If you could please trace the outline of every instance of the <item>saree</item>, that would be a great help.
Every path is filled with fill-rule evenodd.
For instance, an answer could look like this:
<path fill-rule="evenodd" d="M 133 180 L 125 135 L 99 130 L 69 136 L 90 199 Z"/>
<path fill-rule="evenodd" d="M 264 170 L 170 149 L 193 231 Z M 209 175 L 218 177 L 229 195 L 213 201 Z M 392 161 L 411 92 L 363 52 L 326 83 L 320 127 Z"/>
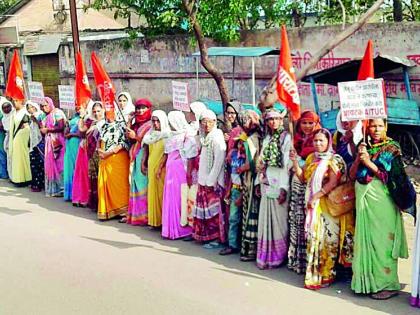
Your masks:
<path fill-rule="evenodd" d="M 15 185 L 23 186 L 29 184 L 32 179 L 29 156 L 30 133 L 30 129 L 29 125 L 30 121 L 25 109 L 21 109 L 21 110 L 14 112 L 11 118 L 11 121 L 9 133 L 9 149 L 8 153 L 13 163 L 11 169 L 11 174 L 10 179 Z"/>
<path fill-rule="evenodd" d="M 266 167 L 264 172 L 260 173 L 261 197 L 258 222 L 258 233 L 257 254 L 256 259 L 258 268 L 262 269 L 279 267 L 287 258 L 288 242 L 288 202 L 286 201 L 279 205 L 278 199 L 282 189 L 287 192 L 289 183 L 287 166 L 289 161 L 287 152 L 290 152 L 291 140 L 290 135 L 284 131 L 274 133 L 280 137 L 275 140 L 273 136 L 267 135 L 263 142 L 260 158 L 262 160 L 267 149 L 272 141 L 276 142 L 276 149 L 281 158 L 270 164 L 267 161 L 263 162 Z M 270 153 L 270 158 L 271 160 L 272 156 Z M 273 165 L 280 165 L 283 167 L 277 166 Z"/>
<path fill-rule="evenodd" d="M 387 188 L 380 180 L 375 178 L 367 185 L 356 182 L 356 219 L 355 242 L 353 265 L 353 277 L 351 287 L 356 293 L 375 293 L 384 290 L 400 290 L 401 287 L 398 278 L 398 258 L 408 258 L 408 250 L 402 217 L 399 211 L 395 206 Z"/>
<path fill-rule="evenodd" d="M 301 181 L 293 174 L 291 182 L 291 191 L 289 211 L 289 238 L 288 261 L 287 268 L 299 274 L 305 273 L 306 268 L 306 252 L 307 242 L 304 228 L 306 216 L 305 213 L 305 195 L 306 185 L 300 182 Z"/>
<path fill-rule="evenodd" d="M 413 187 L 404 169 L 399 144 L 390 138 L 387 138 L 373 145 L 368 138 L 367 150 L 373 163 L 378 167 L 376 174 L 361 164 L 357 170 L 356 195 L 356 222 L 353 267 L 352 289 L 357 293 L 375 293 L 385 290 L 400 290 L 400 284 L 398 278 L 398 258 L 408 258 L 408 249 L 402 217 L 400 210 L 405 211 L 411 208 L 415 215 L 416 195 Z"/>
<path fill-rule="evenodd" d="M 162 215 L 163 195 L 165 179 L 165 169 L 163 169 L 160 175 L 160 178 L 157 178 L 157 174 L 164 154 L 164 138 L 154 143 L 149 144 L 148 171 L 148 186 L 147 190 L 148 210 L 148 224 L 153 227 L 158 227 L 162 225 Z"/>
<path fill-rule="evenodd" d="M 129 188 L 128 180 L 129 172 L 129 158 L 128 153 L 124 148 L 117 153 L 111 155 L 105 159 L 100 160 L 99 166 L 98 187 L 98 194 L 99 198 L 98 203 L 98 210 L 97 215 L 99 220 L 107 220 L 126 213 L 128 204 Z"/>
<path fill-rule="evenodd" d="M 45 170 L 45 190 L 46 196 L 62 196 L 64 188 L 63 183 L 64 156 L 65 152 L 65 141 L 63 132 L 48 132 L 45 137 L 45 158 L 44 162 Z M 52 110 L 45 119 L 45 127 L 48 128 L 53 129 L 58 127 L 60 121 L 65 121 L 65 114 L 59 109 L 53 108 Z"/>
<path fill-rule="evenodd" d="M 307 264 L 305 278 L 305 288 L 316 290 L 329 285 L 335 280 L 336 272 L 335 268 L 339 253 L 339 239 L 340 229 L 339 218 L 333 217 L 329 214 L 328 208 L 326 202 L 326 196 L 322 196 L 314 209 L 307 210 L 306 226 L 307 244 Z M 332 170 L 340 178 L 342 170 L 345 168 L 345 163 L 341 157 L 331 153 L 330 157 L 327 157 L 328 160 L 317 159 L 315 154 L 311 154 L 307 159 L 304 173 L 305 179 L 308 184 L 306 191 L 306 200 L 309 200 L 310 194 L 315 192 L 312 191 L 311 184 L 318 171 L 318 168 L 322 167 L 320 163 L 326 163 L 326 170 L 324 174 L 324 180 L 326 180 L 328 175 L 328 170 Z"/>
<path fill-rule="evenodd" d="M 414 238 L 413 258 L 412 265 L 412 277 L 411 290 L 410 305 L 416 307 L 420 307 L 420 224 L 417 222 Z"/>
<path fill-rule="evenodd" d="M 6 135 L 4 131 L 0 131 L 0 179 L 6 179 L 8 178 L 7 165 L 7 156 L 6 152 L 4 148 L 4 143 Z M 2 116 L 0 112 L 0 121 Z"/>
<path fill-rule="evenodd" d="M 178 239 L 190 235 L 192 232 L 190 226 L 183 227 L 181 224 L 181 186 L 187 182 L 186 175 L 186 170 L 184 161 L 181 157 L 180 151 L 183 147 L 184 139 L 187 136 L 183 134 L 178 134 L 167 139 L 165 145 L 165 153 L 168 154 L 166 165 L 166 171 L 163 197 L 162 220 L 162 236 L 169 239 Z"/>
<path fill-rule="evenodd" d="M 244 185 L 242 191 L 243 198 L 242 217 L 241 253 L 240 254 L 242 258 L 246 258 L 249 260 L 256 260 L 258 237 L 258 222 L 260 202 L 260 198 L 255 194 L 256 172 L 253 168 L 244 175 Z M 259 134 L 255 131 L 247 140 L 247 153 L 249 156 L 249 160 L 255 162 L 255 161 L 259 154 Z"/>
<path fill-rule="evenodd" d="M 137 129 L 137 142 L 130 148 L 130 189 L 128 209 L 127 219 L 127 223 L 133 225 L 148 225 L 148 209 L 147 194 L 148 180 L 147 176 L 142 173 L 141 168 L 145 148 L 142 145 L 142 140 L 145 134 L 151 129 L 151 122 L 147 122 Z"/>
<path fill-rule="evenodd" d="M 198 241 L 203 242 L 217 240 L 224 242 L 226 238 L 225 231 L 225 225 L 223 217 L 220 192 L 218 192 L 212 187 L 198 185 L 198 188 L 195 207 L 193 211 L 193 238 Z"/>
<path fill-rule="evenodd" d="M 72 203 L 81 205 L 82 206 L 92 206 L 91 208 L 96 210 L 97 206 L 97 177 L 99 160 L 97 155 L 95 155 L 97 144 L 98 130 L 92 119 L 88 119 L 85 123 L 88 129 L 84 137 L 80 142 L 76 160 L 75 170 L 73 179 L 72 198 Z M 94 171 L 92 171 L 94 178 L 92 182 L 89 170 L 89 166 L 92 162 L 94 166 Z M 92 197 L 92 186 L 94 184 L 96 196 Z M 95 199 L 96 202 L 90 203 L 90 199 Z"/>
<path fill-rule="evenodd" d="M 64 158 L 64 169 L 63 173 L 64 181 L 64 201 L 72 201 L 72 196 L 73 180 L 75 169 L 76 162 L 80 141 L 80 137 L 72 137 L 66 140 L 66 148 Z M 69 133 L 73 134 L 78 132 L 78 124 L 80 117 L 77 113 L 69 122 Z"/>
<path fill-rule="evenodd" d="M 98 208 L 97 215 L 99 220 L 107 220 L 127 213 L 129 194 L 129 157 L 127 149 L 127 144 L 124 131 L 124 124 L 119 122 L 107 122 L 100 129 L 100 146 L 105 152 L 109 152 L 118 146 L 122 147 L 117 153 L 113 153 L 99 162 L 98 189 Z"/>

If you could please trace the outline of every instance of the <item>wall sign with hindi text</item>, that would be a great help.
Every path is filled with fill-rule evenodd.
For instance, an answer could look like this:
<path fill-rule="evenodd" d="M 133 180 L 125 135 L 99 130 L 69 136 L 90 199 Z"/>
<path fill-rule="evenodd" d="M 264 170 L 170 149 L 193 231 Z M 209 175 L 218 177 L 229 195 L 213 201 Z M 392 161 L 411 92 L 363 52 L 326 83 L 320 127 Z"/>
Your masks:
<path fill-rule="evenodd" d="M 371 79 L 373 80 L 351 81 L 338 83 L 338 91 L 339 93 L 342 121 L 348 121 L 372 119 L 383 118 L 387 118 L 386 107 L 386 99 L 383 79 Z"/>

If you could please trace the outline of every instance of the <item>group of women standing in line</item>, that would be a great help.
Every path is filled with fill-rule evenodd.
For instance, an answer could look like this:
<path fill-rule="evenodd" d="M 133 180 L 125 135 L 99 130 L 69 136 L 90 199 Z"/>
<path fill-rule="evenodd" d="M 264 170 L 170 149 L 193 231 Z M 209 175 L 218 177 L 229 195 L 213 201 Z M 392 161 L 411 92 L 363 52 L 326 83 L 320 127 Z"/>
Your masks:
<path fill-rule="evenodd" d="M 55 107 L 51 99 L 47 97 L 40 107 L 31 102 L 3 102 L 1 136 L 5 140 L 0 148 L 0 177 L 8 178 L 17 185 L 31 184 L 32 191 L 45 190 L 47 196 L 62 196 L 76 206 L 93 208 L 101 221 L 115 218 L 132 225 L 147 225 L 154 230 L 160 228 L 163 238 L 201 241 L 205 248 L 221 248 L 220 255 L 239 253 L 242 261 L 255 261 L 259 269 L 275 268 L 285 264 L 292 271 L 304 275 L 304 286 L 309 289 L 319 289 L 333 283 L 338 273 L 349 280 L 352 274 L 351 287 L 357 293 L 369 294 L 373 299 L 386 299 L 396 295 L 400 287 L 397 271 L 398 257 L 408 257 L 408 253 L 401 211 L 415 214 L 416 196 L 413 186 L 405 173 L 399 145 L 387 136 L 387 124 L 385 119 L 370 120 L 366 126 L 367 139 L 363 139 L 362 124 L 357 122 L 343 122 L 338 114 L 336 132 L 332 134 L 321 126 L 319 117 L 311 111 L 304 111 L 296 124 L 293 136 L 284 128 L 285 110 L 268 109 L 260 115 L 256 111 L 243 109 L 238 102 L 229 102 L 221 120 L 201 102 L 191 103 L 191 113 L 156 111 L 148 99 L 140 99 L 133 103 L 128 93 L 120 93 L 115 117 L 104 118 L 104 108 L 100 102 L 92 102 L 87 109 L 77 107 L 75 116 L 68 121 L 63 112 Z M 420 234 L 418 230 L 413 272 L 413 305 L 419 306 L 419 288 Z M 342 199 L 348 193 L 350 200 Z"/>

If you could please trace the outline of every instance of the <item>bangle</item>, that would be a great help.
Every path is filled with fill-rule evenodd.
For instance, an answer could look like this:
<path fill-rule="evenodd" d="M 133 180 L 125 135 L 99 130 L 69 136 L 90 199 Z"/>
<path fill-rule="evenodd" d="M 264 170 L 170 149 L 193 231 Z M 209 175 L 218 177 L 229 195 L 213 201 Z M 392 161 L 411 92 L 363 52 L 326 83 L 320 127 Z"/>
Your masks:
<path fill-rule="evenodd" d="M 323 194 L 324 196 L 328 194 L 327 193 L 324 189 L 325 188 L 321 188 L 321 190 L 320 190 Z"/>

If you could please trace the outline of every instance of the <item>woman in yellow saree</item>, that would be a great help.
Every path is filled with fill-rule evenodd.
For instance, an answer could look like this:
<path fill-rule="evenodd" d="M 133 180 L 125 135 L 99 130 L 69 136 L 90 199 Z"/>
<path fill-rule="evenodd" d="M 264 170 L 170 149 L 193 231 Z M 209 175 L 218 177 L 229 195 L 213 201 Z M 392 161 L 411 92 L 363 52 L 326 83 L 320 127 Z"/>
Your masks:
<path fill-rule="evenodd" d="M 339 184 L 341 177 L 345 170 L 345 161 L 338 155 L 334 154 L 332 147 L 332 137 L 328 130 L 324 129 L 320 129 L 314 133 L 313 141 L 315 152 L 310 154 L 307 158 L 303 169 L 299 166 L 296 153 L 292 151 L 291 156 L 295 173 L 301 181 L 307 183 L 306 194 L 306 209 L 305 232 L 307 236 L 307 264 L 305 278 L 305 288 L 316 290 L 330 285 L 335 279 L 336 272 L 335 268 L 339 255 L 339 235 L 340 231 L 339 218 L 330 215 L 326 201 L 326 196 Z"/>
<path fill-rule="evenodd" d="M 143 168 L 147 168 L 148 180 L 148 189 L 147 193 L 148 201 L 148 225 L 152 227 L 160 227 L 162 224 L 162 215 L 163 197 L 165 177 L 165 172 L 166 156 L 164 152 L 165 139 L 170 135 L 170 129 L 168 119 L 166 113 L 161 110 L 155 110 L 152 114 L 152 127 L 144 137 L 143 141 L 147 148 L 145 152 L 144 160 L 147 165 Z"/>
<path fill-rule="evenodd" d="M 98 181 L 98 210 L 97 215 L 99 220 L 107 220 L 119 216 L 124 216 L 127 212 L 129 196 L 129 166 L 128 143 L 125 136 L 124 122 L 108 121 L 100 128 L 100 148 L 97 150 L 100 158 Z"/>

